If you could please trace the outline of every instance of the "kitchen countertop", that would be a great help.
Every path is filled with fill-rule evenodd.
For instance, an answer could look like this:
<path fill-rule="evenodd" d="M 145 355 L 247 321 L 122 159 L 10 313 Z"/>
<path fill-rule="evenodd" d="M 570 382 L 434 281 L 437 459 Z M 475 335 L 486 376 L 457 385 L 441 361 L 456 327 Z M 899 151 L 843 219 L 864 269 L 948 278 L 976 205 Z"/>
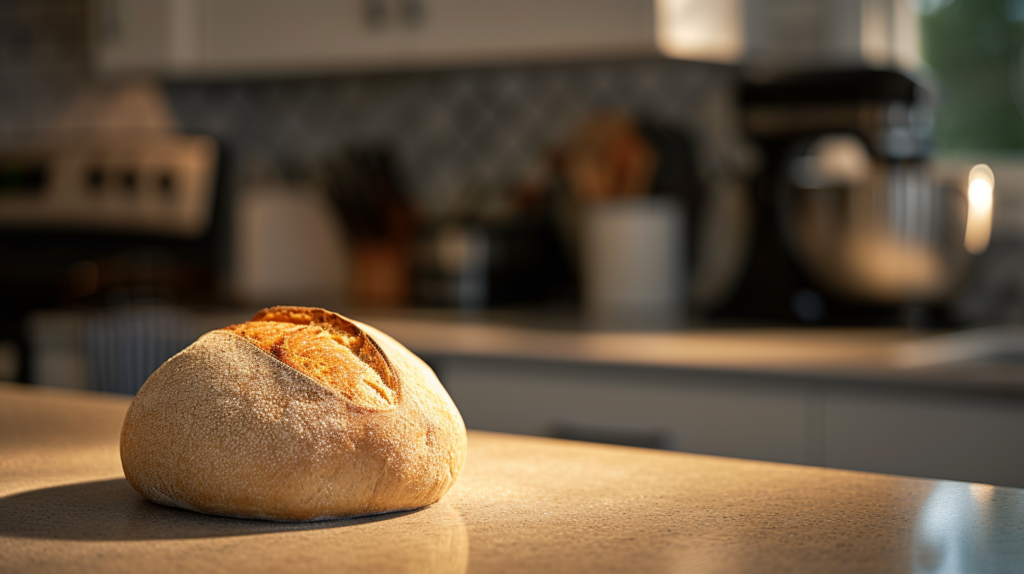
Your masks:
<path fill-rule="evenodd" d="M 355 315 L 357 319 L 378 327 L 427 359 L 451 357 L 547 361 L 597 365 L 622 366 L 785 377 L 790 380 L 832 381 L 844 383 L 890 385 L 1024 396 L 1024 329 L 1017 327 L 992 327 L 946 333 L 893 328 L 773 328 L 711 329 L 652 332 L 598 331 L 538 328 L 487 321 L 474 322 L 381 315 Z"/>
<path fill-rule="evenodd" d="M 118 433 L 129 399 L 119 396 L 0 383 L 0 571 L 281 571 L 318 570 L 398 572 L 1014 572 L 1024 565 L 1024 490 L 958 482 L 929 480 L 471 431 L 467 464 L 455 487 L 441 501 L 425 509 L 366 518 L 302 524 L 275 523 L 215 517 L 154 505 L 136 494 L 123 478 L 118 455 Z"/>
<path fill-rule="evenodd" d="M 837 328 L 821 327 L 701 328 L 673 331 L 597 331 L 584 328 L 581 318 L 553 312 L 547 318 L 535 311 L 488 311 L 469 313 L 452 310 L 410 309 L 383 311 L 347 310 L 342 313 L 383 330 L 429 361 L 453 359 L 532 361 L 588 366 L 663 369 L 685 372 L 748 376 L 763 380 L 774 377 L 789 382 L 830 383 L 911 388 L 1022 397 L 1024 393 L 1024 326 L 997 326 L 953 332 L 924 331 L 899 328 Z M 68 365 L 86 364 L 86 356 L 67 357 L 69 352 L 81 353 L 86 344 L 75 336 L 88 313 L 80 310 L 39 312 L 32 323 L 34 349 L 46 352 L 35 359 L 49 365 L 47 385 L 86 387 L 87 375 L 84 371 L 66 372 Z M 189 311 L 175 308 L 196 337 L 209 330 L 248 320 L 258 309 L 233 307 Z"/>

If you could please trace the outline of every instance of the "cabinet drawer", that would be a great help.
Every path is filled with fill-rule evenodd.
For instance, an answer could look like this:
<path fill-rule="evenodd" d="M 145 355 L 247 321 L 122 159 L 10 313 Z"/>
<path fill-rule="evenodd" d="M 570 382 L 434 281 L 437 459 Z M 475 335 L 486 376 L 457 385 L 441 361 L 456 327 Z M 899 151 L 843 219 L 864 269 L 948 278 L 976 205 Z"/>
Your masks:
<path fill-rule="evenodd" d="M 804 461 L 804 392 L 799 386 L 753 384 L 746 380 L 665 370 L 460 358 L 448 358 L 432 363 L 470 428 L 526 434 L 597 440 L 647 446 L 656 446 L 689 452 L 796 463 Z"/>
<path fill-rule="evenodd" d="M 932 393 L 845 391 L 829 392 L 825 404 L 825 465 L 834 467 L 905 475 L 989 483 L 998 485 L 1024 487 L 1024 461 L 1017 446 L 1024 437 L 1024 399 Z"/>

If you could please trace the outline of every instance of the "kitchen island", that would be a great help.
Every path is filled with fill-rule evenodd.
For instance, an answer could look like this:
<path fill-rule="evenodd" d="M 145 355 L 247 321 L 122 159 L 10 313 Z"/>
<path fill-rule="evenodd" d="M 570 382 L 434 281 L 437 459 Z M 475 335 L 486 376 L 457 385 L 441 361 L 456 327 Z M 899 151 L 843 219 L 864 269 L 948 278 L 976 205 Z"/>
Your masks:
<path fill-rule="evenodd" d="M 475 572 L 1015 572 L 1024 564 L 1024 490 L 977 484 L 911 478 L 634 448 L 471 431 L 467 464 L 455 486 L 440 502 L 420 510 L 356 519 L 297 524 L 219 518 L 155 505 L 140 497 L 124 480 L 119 461 L 118 434 L 129 399 L 122 396 L 0 383 L 0 572 L 268 571 Z"/>

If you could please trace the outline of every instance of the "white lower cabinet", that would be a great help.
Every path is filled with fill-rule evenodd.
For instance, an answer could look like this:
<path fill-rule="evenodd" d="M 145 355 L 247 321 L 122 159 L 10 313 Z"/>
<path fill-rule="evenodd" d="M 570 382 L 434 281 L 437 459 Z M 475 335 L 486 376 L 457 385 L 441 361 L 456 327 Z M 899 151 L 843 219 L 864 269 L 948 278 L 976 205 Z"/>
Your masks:
<path fill-rule="evenodd" d="M 1021 444 L 1024 439 L 1024 402 L 1019 399 L 934 392 L 907 392 L 851 389 L 831 391 L 827 396 L 825 408 L 824 462 L 826 466 L 904 475 L 951 479 L 1010 486 L 1024 487 L 1024 459 L 1021 455 Z"/>
<path fill-rule="evenodd" d="M 800 387 L 780 385 L 769 388 L 741 379 L 723 382 L 717 378 L 705 379 L 673 371 L 478 359 L 446 359 L 432 363 L 470 428 L 507 432 L 659 447 L 689 452 L 798 463 L 804 461 L 804 397 Z"/>
<path fill-rule="evenodd" d="M 1024 399 L 928 389 L 907 389 L 905 385 L 859 384 L 704 372 L 497 359 L 443 357 L 430 361 L 462 413 L 468 428 L 661 448 L 688 452 L 876 472 L 1024 487 L 1024 458 L 1018 455 L 1024 434 Z"/>

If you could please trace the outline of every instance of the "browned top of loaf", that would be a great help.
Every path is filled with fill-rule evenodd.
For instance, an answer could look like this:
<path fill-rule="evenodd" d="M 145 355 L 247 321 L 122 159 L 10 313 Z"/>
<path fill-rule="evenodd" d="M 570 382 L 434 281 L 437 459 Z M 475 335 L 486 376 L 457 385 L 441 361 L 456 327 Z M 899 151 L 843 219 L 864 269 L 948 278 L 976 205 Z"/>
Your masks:
<path fill-rule="evenodd" d="M 262 310 L 246 323 L 228 326 L 223 329 L 241 336 L 287 365 L 307 375 L 314 380 L 335 390 L 356 405 L 377 410 L 394 408 L 400 389 L 391 365 L 375 342 L 359 327 L 337 314 L 317 308 L 279 306 Z"/>

